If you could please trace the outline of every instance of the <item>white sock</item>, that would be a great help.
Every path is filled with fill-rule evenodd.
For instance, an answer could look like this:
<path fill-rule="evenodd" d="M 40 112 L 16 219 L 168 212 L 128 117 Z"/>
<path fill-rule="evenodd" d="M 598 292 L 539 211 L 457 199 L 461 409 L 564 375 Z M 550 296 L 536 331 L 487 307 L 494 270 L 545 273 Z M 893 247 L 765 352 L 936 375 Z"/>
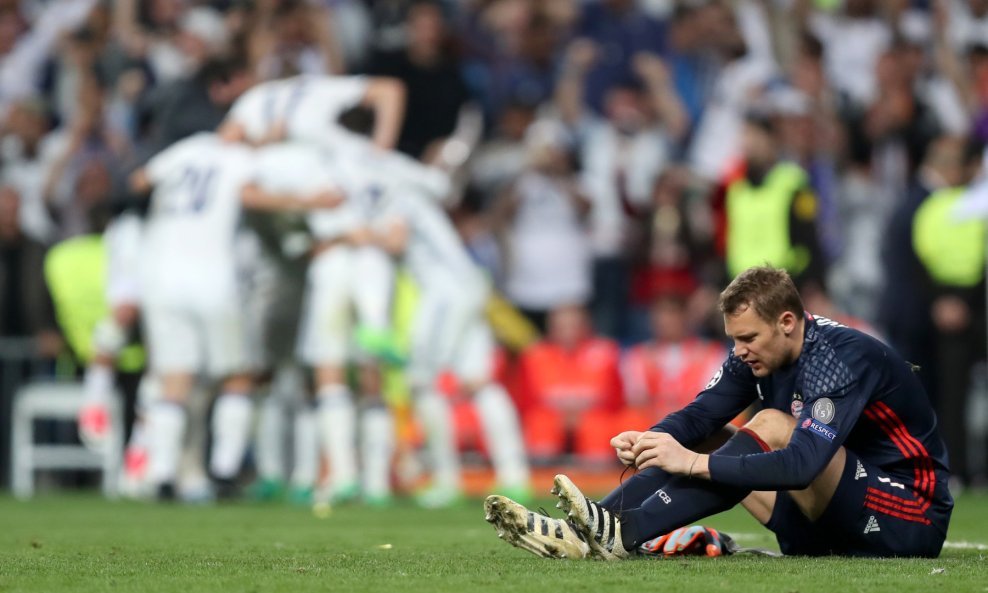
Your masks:
<path fill-rule="evenodd" d="M 198 497 L 209 491 L 209 480 L 205 460 L 207 445 L 208 429 L 209 396 L 201 385 L 196 385 L 186 402 L 187 422 L 186 434 L 178 468 L 178 488 L 181 496 Z"/>
<path fill-rule="evenodd" d="M 485 435 L 485 442 L 497 475 L 500 486 L 515 488 L 526 488 L 529 483 L 529 468 L 517 411 L 509 396 L 501 386 L 495 383 L 490 383 L 479 389 L 475 396 L 474 401 Z"/>
<path fill-rule="evenodd" d="M 223 479 L 234 479 L 240 471 L 249 440 L 252 425 L 253 405 L 248 394 L 224 393 L 217 398 L 213 411 L 212 422 L 212 445 L 210 457 L 210 470 L 215 477 Z"/>
<path fill-rule="evenodd" d="M 83 382 L 84 396 L 87 404 L 94 404 L 108 401 L 111 394 L 114 388 L 114 372 L 111 366 L 93 363 L 86 368 Z"/>
<path fill-rule="evenodd" d="M 311 405 L 304 404 L 295 409 L 294 422 L 294 464 L 291 479 L 292 486 L 299 488 L 311 488 L 316 484 L 319 470 L 319 437 L 316 416 L 316 412 Z"/>
<path fill-rule="evenodd" d="M 331 385 L 319 389 L 317 417 L 318 428 L 323 449 L 330 462 L 330 488 L 342 487 L 357 482 L 356 437 L 356 410 L 347 387 L 342 385 Z"/>
<path fill-rule="evenodd" d="M 255 457 L 258 475 L 261 479 L 276 480 L 283 480 L 286 474 L 285 434 L 287 415 L 283 405 L 272 393 L 264 398 L 260 407 L 257 433 L 255 439 Z"/>
<path fill-rule="evenodd" d="M 179 404 L 169 401 L 157 401 L 149 408 L 147 419 L 147 434 L 149 453 L 149 466 L 148 473 L 151 483 L 156 485 L 164 483 L 175 482 L 187 421 L 186 410 Z"/>
<path fill-rule="evenodd" d="M 460 470 L 458 453 L 456 447 L 453 421 L 450 406 L 442 395 L 431 390 L 424 390 L 417 395 L 415 403 L 416 413 L 426 432 L 427 448 L 433 471 L 433 484 L 439 488 L 458 489 L 460 484 Z"/>
<path fill-rule="evenodd" d="M 387 406 L 383 404 L 367 406 L 361 413 L 360 435 L 363 476 L 362 485 L 364 496 L 381 497 L 390 495 L 390 472 L 394 446 L 394 425 L 392 416 Z"/>

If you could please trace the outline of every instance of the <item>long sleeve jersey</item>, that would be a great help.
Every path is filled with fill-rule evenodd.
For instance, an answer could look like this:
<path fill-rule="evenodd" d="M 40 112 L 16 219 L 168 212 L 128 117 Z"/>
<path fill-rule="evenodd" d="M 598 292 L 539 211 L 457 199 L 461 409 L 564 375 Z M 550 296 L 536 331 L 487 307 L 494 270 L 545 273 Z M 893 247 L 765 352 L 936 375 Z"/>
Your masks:
<path fill-rule="evenodd" d="M 694 401 L 681 410 L 666 417 L 651 430 L 669 433 L 686 447 L 697 445 L 758 399 L 762 407 L 792 413 L 798 422 L 787 447 L 776 451 L 742 456 L 711 455 L 709 466 L 711 481 L 756 490 L 796 490 L 805 488 L 821 472 L 842 445 L 910 487 L 935 510 L 949 511 L 953 503 L 947 488 L 948 468 L 946 449 L 938 433 L 934 411 L 912 367 L 891 348 L 869 336 L 825 318 L 806 315 L 803 349 L 796 361 L 767 377 L 757 378 L 732 350 L 719 371 Z"/>

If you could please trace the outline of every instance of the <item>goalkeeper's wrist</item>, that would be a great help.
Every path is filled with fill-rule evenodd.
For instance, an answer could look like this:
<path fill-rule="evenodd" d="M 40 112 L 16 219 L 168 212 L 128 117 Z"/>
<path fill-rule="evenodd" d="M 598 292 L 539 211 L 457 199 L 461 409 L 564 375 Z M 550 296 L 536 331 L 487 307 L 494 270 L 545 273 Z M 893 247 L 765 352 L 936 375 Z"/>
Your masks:
<path fill-rule="evenodd" d="M 709 479 L 709 462 L 710 456 L 708 455 L 697 453 L 692 462 L 691 463 L 688 473 L 688 478 L 694 478 Z"/>

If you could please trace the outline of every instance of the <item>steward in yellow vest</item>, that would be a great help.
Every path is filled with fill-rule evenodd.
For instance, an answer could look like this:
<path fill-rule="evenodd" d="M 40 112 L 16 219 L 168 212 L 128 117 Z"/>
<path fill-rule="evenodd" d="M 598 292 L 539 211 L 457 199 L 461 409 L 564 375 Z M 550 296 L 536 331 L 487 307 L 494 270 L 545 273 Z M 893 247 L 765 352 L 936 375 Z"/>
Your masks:
<path fill-rule="evenodd" d="M 98 324 L 110 315 L 110 308 L 106 296 L 106 249 L 101 235 L 83 235 L 65 240 L 52 247 L 45 258 L 45 276 L 55 307 L 57 320 L 70 347 L 80 362 L 87 365 L 95 355 L 93 339 Z M 125 372 L 137 372 L 143 368 L 145 357 L 143 349 L 140 345 L 131 344 L 122 349 L 117 360 L 118 369 Z"/>
<path fill-rule="evenodd" d="M 981 219 L 962 219 L 957 216 L 958 205 L 963 198 L 966 187 L 955 185 L 934 190 L 921 202 L 912 219 L 912 247 L 925 273 L 924 297 L 931 303 L 929 314 L 934 329 L 933 344 L 935 354 L 936 387 L 931 396 L 937 410 L 939 425 L 948 450 L 952 476 L 964 483 L 972 477 L 967 461 L 968 445 L 967 411 L 974 367 L 985 357 L 985 251 L 988 246 L 988 223 Z M 952 181 L 956 184 L 972 179 L 981 163 L 981 148 L 971 143 L 965 150 L 962 176 Z"/>
<path fill-rule="evenodd" d="M 744 175 L 730 182 L 726 189 L 725 203 L 726 225 L 726 263 L 728 275 L 733 278 L 749 267 L 767 265 L 786 269 L 800 288 L 811 284 L 821 290 L 824 286 L 824 263 L 817 232 L 818 201 L 810 186 L 806 172 L 797 164 L 778 160 L 778 143 L 771 120 L 750 115 L 745 122 L 743 140 L 745 167 Z"/>

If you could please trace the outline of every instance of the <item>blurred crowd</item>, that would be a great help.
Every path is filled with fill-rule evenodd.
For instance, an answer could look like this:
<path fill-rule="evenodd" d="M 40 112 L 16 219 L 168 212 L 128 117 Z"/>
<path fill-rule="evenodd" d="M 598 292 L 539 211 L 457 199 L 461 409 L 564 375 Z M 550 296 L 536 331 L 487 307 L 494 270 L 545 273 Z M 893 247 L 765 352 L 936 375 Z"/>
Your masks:
<path fill-rule="evenodd" d="M 499 298 L 489 317 L 503 345 L 497 373 L 521 412 L 527 450 L 534 460 L 570 453 L 594 460 L 609 458 L 606 442 L 613 425 L 646 426 L 690 400 L 715 372 L 727 351 L 714 302 L 727 280 L 751 265 L 767 263 L 790 270 L 810 311 L 878 335 L 915 363 L 937 408 L 956 476 L 965 481 L 980 479 L 968 465 L 967 405 L 985 361 L 985 221 L 950 216 L 950 208 L 980 181 L 988 124 L 988 0 L 0 0 L 0 337 L 33 336 L 41 357 L 69 356 L 43 274 L 46 251 L 66 239 L 101 232 L 108 220 L 131 204 L 126 178 L 155 154 L 193 133 L 217 129 L 235 100 L 257 84 L 300 74 L 385 76 L 403 82 L 406 100 L 396 150 L 452 174 L 452 190 L 443 203 L 472 257 L 488 274 Z M 343 124 L 358 130 L 369 115 L 359 108 L 343 113 Z M 457 415 L 464 443 L 471 441 L 469 414 Z"/>

